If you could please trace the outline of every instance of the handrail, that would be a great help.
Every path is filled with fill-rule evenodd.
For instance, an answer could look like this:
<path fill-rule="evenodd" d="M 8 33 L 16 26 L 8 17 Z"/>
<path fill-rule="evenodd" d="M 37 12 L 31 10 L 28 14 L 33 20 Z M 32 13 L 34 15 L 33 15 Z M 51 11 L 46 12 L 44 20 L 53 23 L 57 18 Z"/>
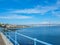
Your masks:
<path fill-rule="evenodd" d="M 17 34 L 26 38 L 30 39 L 34 41 L 34 45 L 36 45 L 36 41 L 43 44 L 48 45 L 52 45 L 52 44 L 39 40 L 35 38 L 30 37 L 17 32 L 14 32 Z"/>
<path fill-rule="evenodd" d="M 52 44 L 39 40 L 35 38 L 30 37 L 20 33 L 16 32 L 15 33 L 15 40 L 13 40 L 8 34 L 7 37 L 8 37 L 16 44 L 14 45 L 18 44 L 16 45 L 20 45 L 17 41 L 17 37 L 16 39 L 17 35 L 19 35 L 23 37 L 27 38 L 34 41 L 34 45 L 38 45 L 36 43 L 38 42 L 45 45 L 52 45 Z"/>
<path fill-rule="evenodd" d="M 15 40 L 13 40 L 8 34 L 7 37 L 11 39 L 15 44 L 16 45 L 16 44 L 19 45 L 19 43 Z"/>

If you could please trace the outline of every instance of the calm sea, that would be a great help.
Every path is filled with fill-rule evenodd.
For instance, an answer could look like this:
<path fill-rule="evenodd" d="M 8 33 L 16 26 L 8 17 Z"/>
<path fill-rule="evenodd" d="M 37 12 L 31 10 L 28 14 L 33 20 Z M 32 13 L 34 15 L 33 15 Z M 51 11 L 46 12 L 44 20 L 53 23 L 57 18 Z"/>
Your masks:
<path fill-rule="evenodd" d="M 17 32 L 24 35 L 34 38 L 38 38 L 36 39 L 49 43 L 53 45 L 60 45 L 60 26 L 43 26 L 39 27 L 35 27 L 31 28 L 20 29 L 16 31 Z M 33 45 L 34 43 L 34 41 L 26 38 L 22 36 L 18 35 L 16 37 L 17 42 L 21 45 Z M 9 35 L 14 41 L 15 39 L 15 32 L 7 32 L 6 31 L 5 36 L 6 34 Z M 44 45 L 42 44 L 37 42 L 37 45 Z M 15 42 L 10 39 L 13 43 Z"/>

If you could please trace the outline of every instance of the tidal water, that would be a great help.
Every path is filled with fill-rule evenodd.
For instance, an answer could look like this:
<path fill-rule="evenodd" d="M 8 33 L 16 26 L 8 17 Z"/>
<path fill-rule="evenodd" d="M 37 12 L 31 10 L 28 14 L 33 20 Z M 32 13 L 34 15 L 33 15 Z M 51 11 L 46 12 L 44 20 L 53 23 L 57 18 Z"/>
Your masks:
<path fill-rule="evenodd" d="M 19 33 L 30 37 L 35 38 L 39 40 L 52 44 L 52 45 L 60 45 L 60 26 L 40 26 L 40 27 L 33 27 L 33 28 L 24 28 L 24 29 L 20 29 L 15 31 L 15 32 L 13 32 L 11 31 L 11 32 L 6 32 L 6 33 L 4 33 L 7 36 L 7 35 L 10 36 L 13 40 L 10 39 L 8 36 L 9 39 L 12 41 L 12 43 L 14 43 L 14 45 L 16 44 L 14 42 L 16 40 L 16 42 L 18 42 L 20 45 L 34 45 L 34 41 L 27 38 L 16 34 L 17 35 L 15 40 L 15 32 L 21 33 Z M 37 45 L 45 45 L 37 42 Z M 13 40 L 14 40 L 14 41 Z"/>

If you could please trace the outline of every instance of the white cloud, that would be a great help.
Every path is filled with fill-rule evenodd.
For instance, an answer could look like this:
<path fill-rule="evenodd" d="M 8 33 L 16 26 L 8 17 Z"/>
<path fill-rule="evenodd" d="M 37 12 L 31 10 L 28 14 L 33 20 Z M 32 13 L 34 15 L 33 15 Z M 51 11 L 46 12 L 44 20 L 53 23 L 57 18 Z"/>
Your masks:
<path fill-rule="evenodd" d="M 36 7 L 28 9 L 21 9 L 17 10 L 16 8 L 16 10 L 12 9 L 6 9 L 10 11 L 4 13 L 7 13 L 12 14 L 21 13 L 30 14 L 34 13 L 38 13 L 44 15 L 46 12 L 51 11 L 52 11 L 52 12 L 60 7 L 60 0 L 57 0 L 56 4 L 51 6 L 43 6 L 45 7 L 38 5 Z M 56 12 L 55 11 L 55 13 L 56 13 Z"/>
<path fill-rule="evenodd" d="M 55 24 L 55 22 L 47 21 L 43 21 L 39 22 L 31 22 L 26 24 L 39 24 L 37 25 L 42 24 Z"/>
<path fill-rule="evenodd" d="M 52 15 L 60 17 L 60 11 L 56 12 L 58 11 L 52 11 Z"/>
<path fill-rule="evenodd" d="M 41 24 L 50 24 L 50 22 L 46 21 L 42 22 L 39 23 Z"/>
<path fill-rule="evenodd" d="M 28 19 L 33 18 L 31 16 L 27 16 L 17 15 L 10 15 L 6 16 L 0 16 L 0 19 Z"/>
<path fill-rule="evenodd" d="M 36 14 L 37 13 L 44 14 L 50 10 L 53 10 L 55 8 L 51 7 L 42 7 L 41 9 L 34 7 L 36 8 L 29 9 L 17 10 L 13 10 L 8 13 L 21 13 L 30 14 L 35 13 Z"/>
<path fill-rule="evenodd" d="M 40 10 L 34 9 L 26 9 L 22 10 L 15 10 L 11 12 L 14 13 L 29 13 L 27 14 L 34 13 L 40 13 Z"/>
<path fill-rule="evenodd" d="M 57 24 L 57 22 L 47 21 L 41 21 L 43 22 L 39 22 L 39 24 Z"/>
<path fill-rule="evenodd" d="M 24 13 L 28 14 L 35 13 L 39 13 L 44 15 L 46 12 L 51 11 L 52 11 L 59 8 L 60 6 L 60 1 L 58 0 L 56 4 L 51 6 L 43 6 L 45 7 L 38 5 L 34 8 L 28 9 L 17 10 L 13 10 L 9 12 L 11 13 Z"/>

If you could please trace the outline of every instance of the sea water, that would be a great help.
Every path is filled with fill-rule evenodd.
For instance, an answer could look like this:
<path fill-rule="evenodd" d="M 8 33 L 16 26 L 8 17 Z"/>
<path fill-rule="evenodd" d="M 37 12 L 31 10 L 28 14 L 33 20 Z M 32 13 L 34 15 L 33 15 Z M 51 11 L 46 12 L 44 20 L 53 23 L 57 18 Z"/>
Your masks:
<path fill-rule="evenodd" d="M 14 41 L 15 39 L 15 32 L 25 35 L 30 37 L 35 38 L 42 41 L 49 43 L 53 45 L 60 45 L 60 26 L 41 26 L 39 27 L 27 28 L 17 30 L 14 32 L 7 32 L 6 31 L 5 36 L 6 34 L 9 35 Z M 21 45 L 34 45 L 34 41 L 22 36 L 16 34 L 17 35 L 16 38 L 16 42 L 17 42 Z M 43 45 L 45 44 L 38 43 L 37 41 L 37 45 Z M 15 42 L 10 39 L 13 43 Z M 15 45 L 15 44 L 14 43 L 14 45 Z"/>

